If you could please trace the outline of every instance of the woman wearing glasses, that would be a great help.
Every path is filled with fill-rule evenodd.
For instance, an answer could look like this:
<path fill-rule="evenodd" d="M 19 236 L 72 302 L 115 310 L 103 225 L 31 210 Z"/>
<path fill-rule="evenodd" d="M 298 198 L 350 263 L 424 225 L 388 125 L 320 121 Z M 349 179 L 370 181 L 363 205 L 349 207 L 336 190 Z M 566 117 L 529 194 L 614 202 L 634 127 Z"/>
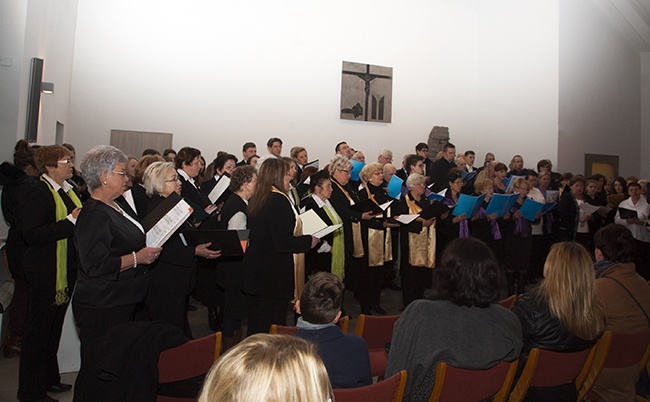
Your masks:
<path fill-rule="evenodd" d="M 208 259 L 214 259 L 220 256 L 220 251 L 209 250 L 210 243 L 196 245 L 188 243 L 179 235 L 181 231 L 195 229 L 190 222 L 186 221 L 165 243 L 158 259 L 148 269 L 148 290 L 145 302 L 148 314 L 152 320 L 163 320 L 183 330 L 188 337 L 192 337 L 186 313 L 189 295 L 193 288 L 195 275 L 194 256 L 198 256 Z M 155 162 L 146 169 L 144 175 L 144 185 L 147 195 L 151 197 L 148 207 L 150 213 L 172 193 L 181 194 L 181 182 L 172 162 Z"/>
<path fill-rule="evenodd" d="M 79 264 L 78 280 L 73 300 L 73 310 L 81 342 L 82 362 L 93 340 L 99 337 L 116 325 L 133 320 L 137 304 L 144 300 L 147 290 L 147 277 L 145 273 L 148 266 L 156 260 L 161 252 L 160 248 L 146 247 L 144 230 L 138 221 L 126 213 L 114 201 L 124 192 L 128 178 L 125 171 L 127 157 L 122 151 L 112 146 L 98 145 L 86 153 L 80 167 L 91 194 L 78 218 L 75 232 Z"/>
<path fill-rule="evenodd" d="M 77 261 L 74 241 L 75 223 L 80 212 L 81 202 L 67 181 L 72 177 L 73 167 L 69 150 L 61 146 L 44 146 L 35 151 L 34 160 L 36 167 L 41 175 L 39 180 L 30 187 L 23 200 L 24 206 L 21 210 L 23 237 L 27 246 L 23 260 L 23 268 L 29 297 L 27 307 L 26 324 L 20 362 L 18 400 L 39 400 L 47 397 L 47 392 L 59 393 L 70 390 L 72 385 L 60 383 L 57 354 L 65 313 L 75 285 L 77 270 Z"/>

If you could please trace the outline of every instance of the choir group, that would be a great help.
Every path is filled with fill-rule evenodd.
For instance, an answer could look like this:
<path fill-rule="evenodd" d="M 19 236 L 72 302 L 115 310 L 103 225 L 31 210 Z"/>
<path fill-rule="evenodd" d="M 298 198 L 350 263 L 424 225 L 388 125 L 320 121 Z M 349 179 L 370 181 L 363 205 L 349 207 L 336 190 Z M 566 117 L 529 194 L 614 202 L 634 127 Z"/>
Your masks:
<path fill-rule="evenodd" d="M 199 149 L 188 147 L 166 151 L 147 150 L 138 159 L 112 146 L 98 145 L 85 154 L 78 165 L 73 145 L 32 146 L 23 140 L 16 145 L 13 163 L 2 163 L 2 209 L 10 228 L 6 246 L 8 263 L 15 282 L 15 295 L 10 312 L 10 336 L 4 346 L 5 357 L 20 353 L 19 400 L 52 400 L 46 393 L 65 392 L 71 385 L 61 384 L 56 356 L 67 304 L 71 303 L 81 342 L 82 368 L 97 353 L 96 342 L 111 336 L 124 322 L 164 320 L 188 337 L 192 336 L 187 317 L 191 295 L 208 308 L 208 322 L 213 330 L 222 330 L 226 350 L 241 342 L 244 319 L 248 335 L 268 332 L 272 324 L 286 325 L 287 312 L 299 302 L 306 282 L 321 270 L 335 275 L 359 303 L 363 315 L 386 314 L 380 303 L 382 288 L 401 289 L 405 314 L 396 327 L 393 348 L 414 349 L 389 362 L 389 371 L 396 372 L 429 357 L 439 346 L 426 340 L 426 333 L 437 332 L 438 342 L 451 342 L 454 335 L 421 320 L 423 316 L 464 317 L 461 306 L 483 308 L 508 295 L 526 293 L 527 285 L 540 283 L 539 292 L 552 301 L 550 271 L 567 262 L 549 262 L 552 258 L 574 258 L 593 283 L 592 260 L 602 260 L 604 245 L 598 245 L 598 231 L 615 222 L 630 231 L 636 251 L 632 257 L 637 273 L 650 280 L 650 206 L 646 200 L 648 181 L 618 177 L 609 182 L 601 175 L 585 176 L 553 172 L 550 160 L 540 160 L 534 169 L 525 168 L 523 157 L 517 154 L 506 165 L 489 152 L 479 167 L 473 150 L 458 154 L 450 142 L 435 156 L 423 142 L 394 166 L 392 151 L 382 148 L 375 159 L 343 142 L 335 145 L 331 161 L 309 161 L 307 148 L 296 146 L 284 157 L 282 139 L 270 138 L 264 156 L 251 141 L 242 146 L 242 159 L 225 151 L 207 162 Z M 524 298 L 518 312 L 522 322 L 497 309 L 489 328 L 502 319 L 504 336 L 496 335 L 492 345 L 504 348 L 500 358 L 517 357 L 521 349 L 520 327 L 538 305 Z M 192 209 L 164 243 L 153 245 L 148 241 L 151 217 L 166 203 L 185 201 Z M 585 328 L 575 326 L 578 319 L 554 305 L 552 313 L 589 347 L 604 329 L 603 311 L 597 310 Z M 411 400 L 426 399 L 432 387 L 430 372 L 423 378 L 409 379 L 407 393 Z M 243 250 L 233 253 L 217 246 L 218 238 L 201 235 L 236 230 Z M 455 307 L 422 305 L 426 290 L 432 288 Z M 451 285 L 483 281 L 473 294 Z M 326 234 L 315 233 L 307 224 L 315 219 Z M 482 313 L 465 317 L 477 324 L 487 319 Z M 480 271 L 491 280 L 472 277 Z M 474 361 L 482 350 L 478 347 L 470 360 Z M 419 339 L 412 338 L 416 331 L 424 331 Z M 563 277 L 557 281 L 583 281 Z M 478 271 L 462 273 L 475 265 Z M 593 291 L 584 297 L 595 301 Z"/>

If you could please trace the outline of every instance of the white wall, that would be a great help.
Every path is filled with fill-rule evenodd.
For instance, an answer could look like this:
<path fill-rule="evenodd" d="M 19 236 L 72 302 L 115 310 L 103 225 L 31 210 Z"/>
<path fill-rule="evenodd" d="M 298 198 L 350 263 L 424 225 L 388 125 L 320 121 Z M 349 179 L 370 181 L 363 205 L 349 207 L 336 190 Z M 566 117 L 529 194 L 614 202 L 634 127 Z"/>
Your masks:
<path fill-rule="evenodd" d="M 517 152 L 533 163 L 541 158 L 556 159 L 558 95 L 558 1 L 539 0 L 523 2 L 514 0 L 414 1 L 400 3 L 384 0 L 309 2 L 292 0 L 232 2 L 155 0 L 105 2 L 79 2 L 70 112 L 66 139 L 75 144 L 80 154 L 98 143 L 109 143 L 111 128 L 174 133 L 174 147 L 197 146 L 210 158 L 221 148 L 239 155 L 242 143 L 255 140 L 261 153 L 267 138 L 278 135 L 285 141 L 285 154 L 294 144 L 307 146 L 311 158 L 330 159 L 336 142 L 343 140 L 365 152 L 369 161 L 375 158 L 379 147 L 392 147 L 398 161 L 420 141 L 425 141 L 433 125 L 450 126 L 451 139 L 461 151 L 471 147 L 480 155 L 491 150 L 504 161 Z M 393 124 L 365 123 L 339 119 L 341 62 L 345 60 L 394 67 Z"/>
<path fill-rule="evenodd" d="M 650 178 L 650 52 L 642 52 L 641 55 L 641 154 L 641 168 L 640 177 L 645 178 Z"/>
<path fill-rule="evenodd" d="M 640 115 L 641 101 L 640 60 L 639 51 L 634 49 L 607 13 L 593 0 L 560 1 L 560 92 L 558 160 L 562 171 L 584 172 L 584 153 L 619 155 L 619 173 L 624 176 L 640 174 L 641 122 Z"/>

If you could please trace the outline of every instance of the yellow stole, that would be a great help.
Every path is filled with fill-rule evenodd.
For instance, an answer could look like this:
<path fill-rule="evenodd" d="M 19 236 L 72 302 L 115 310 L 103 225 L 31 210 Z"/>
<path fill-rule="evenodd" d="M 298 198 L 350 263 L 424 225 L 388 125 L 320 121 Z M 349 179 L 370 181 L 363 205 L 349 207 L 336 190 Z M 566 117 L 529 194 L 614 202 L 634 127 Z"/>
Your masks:
<path fill-rule="evenodd" d="M 294 266 L 294 301 L 299 300 L 305 283 L 305 256 L 303 252 L 298 254 L 293 254 Z M 294 214 L 295 218 L 294 236 L 302 236 L 303 232 L 302 222 L 300 217 L 293 204 L 287 194 L 283 193 L 273 186 L 271 191 L 282 195 L 287 199 Z"/>
<path fill-rule="evenodd" d="M 361 226 L 360 222 L 352 222 L 353 248 L 353 257 L 358 258 L 363 258 L 365 254 L 364 251 L 362 239 Z M 332 181 L 343 193 L 349 201 L 350 205 L 356 204 L 347 191 L 336 181 L 332 180 Z"/>
<path fill-rule="evenodd" d="M 392 260 L 392 241 L 390 228 L 387 228 L 380 230 L 369 228 L 368 231 L 368 253 L 369 265 L 370 267 L 383 266 L 385 261 L 389 261 Z M 379 204 L 366 186 L 365 188 L 368 196 L 375 204 L 379 205 Z M 388 208 L 386 212 L 390 215 L 390 208 Z"/>
<path fill-rule="evenodd" d="M 423 226 L 420 233 L 408 233 L 409 239 L 409 265 L 417 267 L 435 268 L 436 246 L 436 237 L 435 228 L 436 224 L 434 221 L 433 225 L 427 228 Z M 410 195 L 406 195 L 405 201 L 409 209 L 409 214 L 419 214 L 423 209 L 415 203 L 410 197 Z"/>

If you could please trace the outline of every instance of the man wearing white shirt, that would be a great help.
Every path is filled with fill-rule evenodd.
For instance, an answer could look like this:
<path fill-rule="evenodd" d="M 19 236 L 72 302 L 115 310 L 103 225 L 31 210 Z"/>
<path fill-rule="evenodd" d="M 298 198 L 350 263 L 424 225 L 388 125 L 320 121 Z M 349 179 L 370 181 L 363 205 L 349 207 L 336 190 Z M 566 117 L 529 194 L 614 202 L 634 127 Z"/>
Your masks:
<path fill-rule="evenodd" d="M 475 152 L 471 150 L 467 150 L 464 154 L 466 163 L 465 170 L 469 173 L 476 171 L 477 169 L 473 167 L 475 160 Z"/>

